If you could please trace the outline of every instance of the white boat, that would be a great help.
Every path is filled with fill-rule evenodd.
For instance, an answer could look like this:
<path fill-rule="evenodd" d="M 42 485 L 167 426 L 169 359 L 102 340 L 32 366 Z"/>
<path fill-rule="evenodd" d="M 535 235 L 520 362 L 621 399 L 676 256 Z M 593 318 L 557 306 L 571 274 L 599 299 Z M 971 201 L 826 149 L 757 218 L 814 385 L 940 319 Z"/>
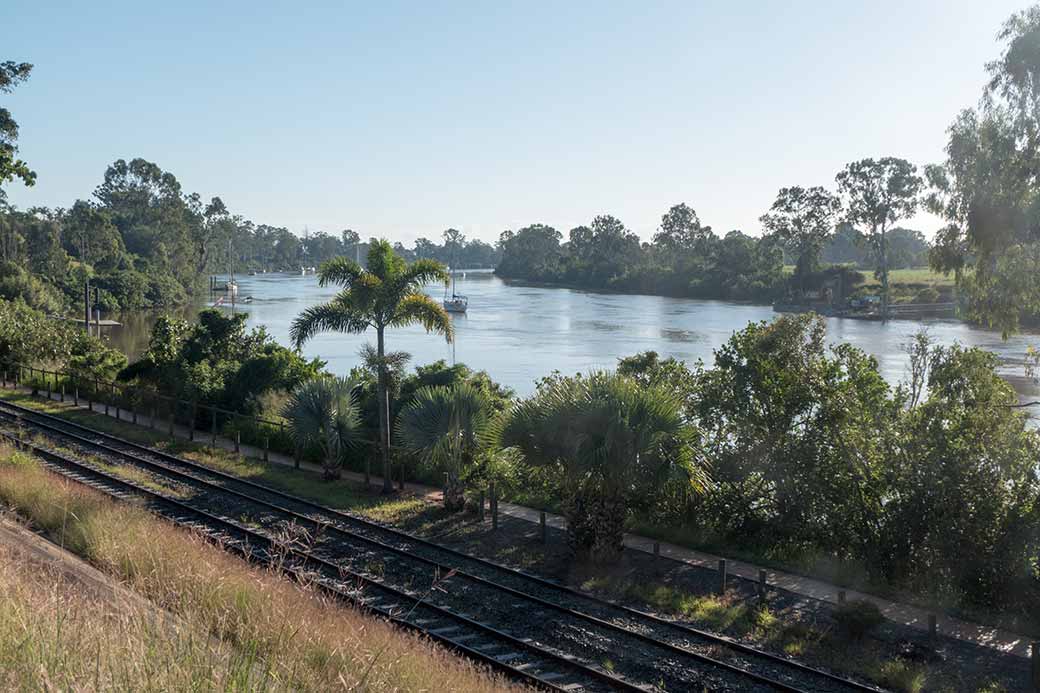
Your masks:
<path fill-rule="evenodd" d="M 446 298 L 443 302 L 443 306 L 445 310 L 451 313 L 464 313 L 467 311 L 468 303 L 467 297 L 453 293 L 450 299 Z"/>
<path fill-rule="evenodd" d="M 466 313 L 468 306 L 468 297 L 456 294 L 455 289 L 455 280 L 456 272 L 449 267 L 449 272 L 451 276 L 451 298 L 447 296 L 448 286 L 445 286 L 445 296 L 443 302 L 443 306 L 446 311 L 450 313 Z"/>

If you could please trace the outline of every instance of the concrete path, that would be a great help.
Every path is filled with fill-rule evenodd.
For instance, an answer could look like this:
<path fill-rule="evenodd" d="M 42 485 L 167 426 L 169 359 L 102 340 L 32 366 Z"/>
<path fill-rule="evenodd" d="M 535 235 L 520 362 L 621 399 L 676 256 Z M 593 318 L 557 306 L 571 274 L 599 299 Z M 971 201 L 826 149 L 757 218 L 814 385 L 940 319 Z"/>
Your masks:
<path fill-rule="evenodd" d="M 888 620 L 928 632 L 930 615 L 936 615 L 937 627 L 941 634 L 1023 657 L 1029 657 L 1032 638 L 997 627 L 985 626 L 859 591 L 842 588 L 813 578 L 766 568 L 768 584 L 805 596 L 837 604 L 839 591 L 845 590 L 847 600 L 865 599 L 875 603 Z M 660 555 L 695 566 L 717 570 L 720 556 L 664 542 L 659 542 Z M 540 523 L 540 510 L 502 501 L 498 508 L 502 514 L 534 523 Z M 727 574 L 758 581 L 761 566 L 727 558 Z M 437 502 L 441 501 L 441 490 L 430 486 L 408 482 L 405 486 L 405 492 Z M 625 535 L 625 546 L 631 549 L 651 553 L 654 549 L 655 539 L 629 533 Z M 566 530 L 566 520 L 561 516 L 546 512 L 546 523 L 555 529 Z M 269 463 L 293 466 L 295 461 L 291 457 L 274 452 L 268 452 Z M 263 449 L 241 444 L 240 453 L 247 457 L 263 460 Z M 228 450 L 235 449 L 232 440 L 217 435 L 216 446 Z M 364 483 L 364 474 L 344 470 L 344 479 Z M 213 443 L 212 435 L 197 430 L 194 440 L 199 443 Z M 179 425 L 174 427 L 175 438 L 188 439 L 188 428 Z M 303 462 L 300 467 L 317 472 L 322 471 L 319 465 Z M 168 422 L 156 422 L 157 431 L 168 431 Z M 148 427 L 150 423 L 148 417 L 138 417 L 138 425 Z M 382 486 L 382 478 L 372 475 L 371 484 Z M 110 408 L 109 416 L 116 417 L 115 408 Z M 67 395 L 65 406 L 74 407 Z M 124 410 L 120 418 L 125 421 L 129 418 Z M 95 405 L 95 413 L 105 413 Z M 81 401 L 80 410 L 87 408 Z"/>

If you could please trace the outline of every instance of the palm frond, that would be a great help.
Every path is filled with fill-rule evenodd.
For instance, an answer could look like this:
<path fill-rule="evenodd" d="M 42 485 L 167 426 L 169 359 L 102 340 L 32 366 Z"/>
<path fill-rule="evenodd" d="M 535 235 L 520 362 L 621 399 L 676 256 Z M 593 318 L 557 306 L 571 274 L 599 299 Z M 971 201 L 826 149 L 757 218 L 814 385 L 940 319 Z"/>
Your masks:
<path fill-rule="evenodd" d="M 417 290 L 428 284 L 435 282 L 450 283 L 450 275 L 445 265 L 436 260 L 424 258 L 408 264 L 396 279 L 397 284 L 403 289 Z"/>
<path fill-rule="evenodd" d="M 350 302 L 338 297 L 332 301 L 307 308 L 294 319 L 290 327 L 290 338 L 294 346 L 298 348 L 315 335 L 327 331 L 334 331 L 354 333 L 364 332 L 371 324 L 367 316 L 349 305 Z"/>
<path fill-rule="evenodd" d="M 425 461 L 457 468 L 463 458 L 470 459 L 488 440 L 486 434 L 492 422 L 491 405 L 484 393 L 469 383 L 459 383 L 451 387 L 439 386 L 421 388 L 398 416 L 397 423 L 398 438 L 404 443 L 405 448 Z"/>
<path fill-rule="evenodd" d="M 427 331 L 444 335 L 447 341 L 451 342 L 454 336 L 453 324 L 450 317 L 441 304 L 426 294 L 417 292 L 408 295 L 401 299 L 387 324 L 396 327 L 401 327 L 414 323 L 420 323 Z"/>
<path fill-rule="evenodd" d="M 365 270 L 355 261 L 345 257 L 336 257 L 321 264 L 317 274 L 320 286 L 324 287 L 330 284 L 334 284 L 346 288 L 351 288 L 364 276 Z"/>

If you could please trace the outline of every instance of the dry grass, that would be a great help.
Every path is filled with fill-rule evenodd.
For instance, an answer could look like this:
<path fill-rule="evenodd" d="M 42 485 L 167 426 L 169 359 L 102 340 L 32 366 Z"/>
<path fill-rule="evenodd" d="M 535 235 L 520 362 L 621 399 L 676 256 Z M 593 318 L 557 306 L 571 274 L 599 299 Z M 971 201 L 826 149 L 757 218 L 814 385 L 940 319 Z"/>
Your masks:
<path fill-rule="evenodd" d="M 116 503 L 41 469 L 31 457 L 0 447 L 0 500 L 59 542 L 84 557 L 160 607 L 178 615 L 198 637 L 187 635 L 170 642 L 170 636 L 150 629 L 134 614 L 112 614 L 80 607 L 76 594 L 26 593 L 12 578 L 0 610 L 0 670 L 3 689 L 233 690 L 324 691 L 336 690 L 467 691 L 509 690 L 509 685 L 421 639 L 323 598 L 317 591 L 295 585 L 276 575 L 252 567 L 200 539 L 136 508 Z M 204 644 L 211 635 L 222 643 L 216 650 Z"/>

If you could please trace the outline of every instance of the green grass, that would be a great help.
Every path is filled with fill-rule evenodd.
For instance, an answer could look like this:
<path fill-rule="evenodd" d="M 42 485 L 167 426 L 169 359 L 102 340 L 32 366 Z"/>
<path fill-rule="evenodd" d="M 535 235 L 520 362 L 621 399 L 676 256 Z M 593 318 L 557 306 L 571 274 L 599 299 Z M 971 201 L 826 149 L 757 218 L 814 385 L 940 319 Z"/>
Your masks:
<path fill-rule="evenodd" d="M 889 284 L 921 284 L 937 287 L 949 287 L 954 285 L 954 278 L 952 274 L 948 276 L 934 271 L 928 267 L 918 267 L 889 270 Z M 863 286 L 881 285 L 879 281 L 873 277 L 873 269 L 858 270 L 864 275 L 865 279 Z M 795 265 L 784 265 L 783 270 L 785 276 L 793 276 Z"/>

